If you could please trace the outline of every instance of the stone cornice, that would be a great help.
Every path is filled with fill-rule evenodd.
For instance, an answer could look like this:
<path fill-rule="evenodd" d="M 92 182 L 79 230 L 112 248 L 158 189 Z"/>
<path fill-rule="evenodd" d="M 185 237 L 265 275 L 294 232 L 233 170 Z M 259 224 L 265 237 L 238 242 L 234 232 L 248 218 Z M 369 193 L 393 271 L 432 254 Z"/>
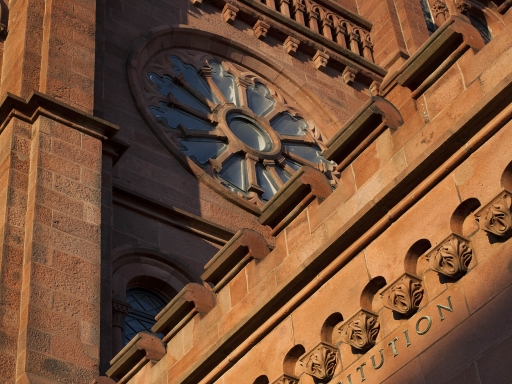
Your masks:
<path fill-rule="evenodd" d="M 286 280 L 278 286 L 270 297 L 255 305 L 249 313 L 208 349 L 203 348 L 201 354 L 189 368 L 174 382 L 181 383 L 213 382 L 233 364 L 252 348 L 256 340 L 260 340 L 344 266 L 374 239 L 382 233 L 454 169 L 466 159 L 512 118 L 512 74 L 508 74 L 501 82 L 455 123 L 447 134 L 442 136 L 427 149 L 422 156 L 412 163 L 358 212 L 294 270 Z"/>
<path fill-rule="evenodd" d="M 0 102 L 0 132 L 5 127 L 12 117 L 16 117 L 28 122 L 33 123 L 39 116 L 43 115 L 60 122 L 72 128 L 102 140 L 106 140 L 111 138 L 119 131 L 119 127 L 106 121 L 84 112 L 78 109 L 44 94 L 36 91 L 29 96 L 26 100 L 10 93 L 5 94 Z"/>

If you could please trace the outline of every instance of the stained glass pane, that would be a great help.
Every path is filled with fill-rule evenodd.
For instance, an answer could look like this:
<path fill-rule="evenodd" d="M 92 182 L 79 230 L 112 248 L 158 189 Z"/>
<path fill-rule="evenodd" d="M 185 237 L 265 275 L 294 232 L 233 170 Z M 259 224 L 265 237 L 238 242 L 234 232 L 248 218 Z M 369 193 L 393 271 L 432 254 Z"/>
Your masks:
<path fill-rule="evenodd" d="M 492 39 L 492 35 L 490 30 L 489 29 L 486 21 L 484 18 L 476 16 L 470 13 L 469 16 L 470 21 L 473 26 L 478 30 L 484 40 L 485 44 L 489 43 Z"/>
<path fill-rule="evenodd" d="M 280 178 L 285 184 L 291 177 L 288 173 L 281 168 L 279 167 L 275 167 L 276 172 Z"/>
<path fill-rule="evenodd" d="M 194 67 L 188 64 L 184 64 L 179 58 L 175 56 L 170 56 L 171 60 L 174 64 L 173 70 L 177 73 L 183 73 L 185 79 L 189 85 L 193 87 L 212 102 L 219 103 L 218 99 L 212 92 L 205 80 L 202 78 Z"/>
<path fill-rule="evenodd" d="M 269 172 L 265 168 L 262 164 L 256 164 L 256 172 L 258 184 L 263 190 L 265 192 L 260 196 L 261 200 L 268 201 L 276 193 L 278 189 L 276 185 Z"/>
<path fill-rule="evenodd" d="M 233 134 L 244 143 L 253 148 L 259 151 L 269 151 L 272 147 L 272 142 L 269 135 L 253 120 L 241 114 L 233 114 L 228 117 L 228 125 Z"/>
<path fill-rule="evenodd" d="M 219 141 L 206 140 L 192 139 L 178 139 L 184 148 L 183 150 L 186 155 L 197 160 L 200 164 L 206 164 L 209 158 L 214 158 L 228 146 L 224 143 Z"/>
<path fill-rule="evenodd" d="M 260 83 L 256 83 L 256 85 L 252 85 L 247 88 L 247 92 L 248 106 L 255 114 L 259 116 L 263 116 L 270 112 L 275 104 L 275 100 L 271 99 L 270 92 L 267 87 Z"/>
<path fill-rule="evenodd" d="M 226 181 L 231 185 L 247 193 L 248 188 L 247 175 L 247 167 L 245 159 L 241 156 L 233 156 L 223 168 L 220 173 L 219 176 Z"/>
<path fill-rule="evenodd" d="M 295 162 L 288 159 L 286 159 L 285 162 L 291 168 L 296 171 L 298 171 L 301 167 L 301 165 Z"/>
<path fill-rule="evenodd" d="M 275 118 L 270 123 L 273 129 L 280 134 L 287 135 L 302 136 L 306 134 L 307 125 L 306 121 L 300 118 L 295 118 L 286 112 L 280 114 Z"/>
<path fill-rule="evenodd" d="M 124 344 L 126 344 L 138 333 L 144 331 L 151 332 L 151 328 L 155 323 L 155 316 L 165 307 L 165 302 L 155 294 L 148 290 L 136 288 L 128 291 L 126 301 L 132 307 L 126 316 L 123 322 Z M 159 337 L 164 337 L 160 333 Z"/>
<path fill-rule="evenodd" d="M 211 111 L 194 97 L 173 82 L 173 81 L 169 76 L 165 75 L 161 77 L 153 73 L 149 73 L 148 75 L 151 81 L 158 85 L 159 90 L 162 94 L 166 96 L 171 92 L 173 96 L 184 104 L 204 113 L 210 113 Z"/>
<path fill-rule="evenodd" d="M 196 117 L 178 109 L 169 106 L 162 102 L 160 102 L 158 107 L 154 106 L 149 107 L 152 114 L 159 120 L 161 120 L 165 123 L 171 128 L 177 128 L 179 124 L 183 125 L 186 128 L 192 130 L 200 130 L 209 131 L 214 130 L 213 126 L 202 120 L 197 118 Z"/>
<path fill-rule="evenodd" d="M 283 143 L 283 145 L 289 152 L 293 154 L 309 161 L 313 163 L 329 163 L 321 154 L 320 148 L 313 146 L 304 145 L 296 144 L 291 144 Z"/>
<path fill-rule="evenodd" d="M 240 107 L 238 93 L 238 88 L 234 76 L 228 73 L 221 64 L 215 61 L 211 61 L 210 64 L 212 71 L 212 79 L 228 101 Z"/>

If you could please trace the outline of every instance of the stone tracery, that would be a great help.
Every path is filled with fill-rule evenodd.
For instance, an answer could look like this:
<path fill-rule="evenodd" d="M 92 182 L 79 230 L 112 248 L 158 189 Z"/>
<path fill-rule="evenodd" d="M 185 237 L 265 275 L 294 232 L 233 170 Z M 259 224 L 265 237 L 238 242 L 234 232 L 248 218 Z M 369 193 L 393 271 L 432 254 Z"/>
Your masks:
<path fill-rule="evenodd" d="M 164 127 L 165 134 L 179 151 L 183 152 L 198 166 L 205 170 L 218 182 L 236 194 L 257 205 L 262 205 L 271 198 L 302 165 L 308 165 L 323 171 L 334 171 L 335 164 L 322 157 L 322 151 L 325 147 L 319 134 L 288 102 L 286 98 L 258 77 L 226 62 L 222 62 L 206 56 L 194 61 L 204 64 L 200 71 L 176 55 L 162 55 L 159 60 L 153 62 L 148 66 L 144 81 L 146 104 L 153 117 Z"/>

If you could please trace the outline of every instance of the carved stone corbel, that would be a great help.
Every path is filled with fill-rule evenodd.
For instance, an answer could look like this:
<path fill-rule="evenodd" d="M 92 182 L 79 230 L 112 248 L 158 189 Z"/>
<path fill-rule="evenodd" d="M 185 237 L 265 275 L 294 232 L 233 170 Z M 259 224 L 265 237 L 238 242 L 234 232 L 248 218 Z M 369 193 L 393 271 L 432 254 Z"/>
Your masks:
<path fill-rule="evenodd" d="M 329 381 L 333 377 L 338 363 L 337 350 L 334 346 L 321 342 L 303 357 L 299 360 L 303 363 L 305 373 L 320 380 Z"/>
<path fill-rule="evenodd" d="M 270 27 L 270 25 L 260 20 L 258 20 L 255 24 L 253 28 L 256 38 L 263 40 L 266 36 Z"/>
<path fill-rule="evenodd" d="M 341 325 L 338 329 L 341 336 L 341 341 L 352 346 L 356 349 L 363 351 L 367 350 L 374 346 L 380 329 L 380 324 L 378 320 L 378 315 L 372 312 L 362 309 L 355 314 Z"/>
<path fill-rule="evenodd" d="M 431 269 L 451 278 L 458 278 L 464 275 L 467 271 L 472 258 L 472 251 L 469 240 L 455 234 L 450 234 L 443 242 L 428 253 L 426 257 L 429 262 Z"/>
<path fill-rule="evenodd" d="M 449 10 L 445 2 L 441 0 L 436 0 L 432 5 L 432 12 L 437 25 L 439 26 L 447 20 L 449 16 Z"/>
<path fill-rule="evenodd" d="M 386 289 L 381 294 L 381 296 L 384 300 L 384 305 L 388 308 L 396 312 L 406 316 L 411 315 L 417 311 L 423 297 L 424 291 L 421 280 L 414 276 L 405 273 L 401 276 Z"/>
<path fill-rule="evenodd" d="M 356 69 L 352 68 L 346 66 L 342 74 L 343 79 L 345 82 L 345 83 L 349 84 L 354 82 L 357 74 L 358 72 Z"/>
<path fill-rule="evenodd" d="M 329 55 L 323 52 L 319 51 L 317 51 L 314 56 L 313 58 L 313 62 L 316 69 L 320 70 L 324 70 L 326 67 L 329 59 Z"/>
<path fill-rule="evenodd" d="M 222 15 L 223 21 L 228 23 L 231 24 L 233 23 L 240 9 L 228 3 L 226 3 L 222 11 Z"/>
<path fill-rule="evenodd" d="M 291 55 L 297 52 L 298 47 L 300 43 L 301 42 L 297 39 L 290 36 L 288 36 L 284 42 L 284 48 L 287 53 Z"/>
<path fill-rule="evenodd" d="M 299 378 L 295 377 L 285 374 L 284 374 L 272 383 L 273 384 L 299 384 Z"/>
<path fill-rule="evenodd" d="M 163 341 L 167 342 L 198 313 L 207 314 L 214 308 L 216 302 L 214 293 L 198 283 L 189 283 L 165 306 L 155 318 L 156 322 L 151 331 L 157 333 L 164 333 Z"/>
<path fill-rule="evenodd" d="M 511 212 L 512 200 L 512 192 L 504 190 L 495 198 L 489 203 L 475 213 L 476 220 L 479 222 L 483 230 L 500 238 L 508 239 L 512 234 L 512 216 Z"/>
<path fill-rule="evenodd" d="M 145 332 L 139 332 L 111 361 L 111 367 L 107 372 L 107 376 L 111 378 L 115 378 L 119 379 L 119 383 L 125 383 L 146 365 L 150 361 L 159 361 L 165 356 L 166 352 L 164 345 L 160 339 L 151 333 Z"/>

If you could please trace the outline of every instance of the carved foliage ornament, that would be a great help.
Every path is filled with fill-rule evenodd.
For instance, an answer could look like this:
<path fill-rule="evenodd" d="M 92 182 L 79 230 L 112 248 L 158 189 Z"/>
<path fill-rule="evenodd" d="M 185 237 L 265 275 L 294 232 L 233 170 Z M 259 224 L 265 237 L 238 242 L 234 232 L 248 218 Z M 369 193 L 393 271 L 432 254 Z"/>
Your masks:
<path fill-rule="evenodd" d="M 337 165 L 321 156 L 325 146 L 319 130 L 289 103 L 289 99 L 273 88 L 271 84 L 235 64 L 220 60 L 207 54 L 176 49 L 172 53 L 162 52 L 147 63 L 141 75 L 144 86 L 144 104 L 149 114 L 150 125 L 176 157 L 210 186 L 222 193 L 229 195 L 233 193 L 257 206 L 261 206 L 272 197 L 301 166 L 307 165 L 320 170 L 328 175 Z M 206 179 L 207 174 L 214 180 Z M 337 179 L 331 182 L 337 184 Z"/>
<path fill-rule="evenodd" d="M 380 324 L 377 315 L 369 311 L 362 309 L 341 325 L 339 329 L 338 329 L 341 336 L 341 341 L 359 350 L 364 351 L 369 349 L 374 346 L 380 329 Z"/>
<path fill-rule="evenodd" d="M 481 225 L 483 230 L 496 236 L 502 238 L 509 238 L 512 234 L 512 217 L 511 213 L 512 199 L 512 193 L 505 191 L 498 195 L 494 200 L 478 212 L 476 216 Z"/>
<path fill-rule="evenodd" d="M 423 297 L 424 291 L 422 285 L 421 280 L 413 276 L 405 274 L 394 283 L 388 289 L 383 292 L 382 296 L 386 299 L 385 306 L 400 314 L 406 315 L 410 315 L 417 311 L 418 308 Z"/>
<path fill-rule="evenodd" d="M 295 377 L 294 377 L 284 374 L 271 384 L 299 384 L 299 379 Z"/>
<path fill-rule="evenodd" d="M 464 13 L 468 11 L 471 7 L 471 6 L 467 0 L 454 0 L 455 5 L 457 9 L 460 13 Z"/>
<path fill-rule="evenodd" d="M 434 15 L 434 17 L 436 17 L 440 14 L 442 14 L 446 17 L 448 17 L 449 13 L 449 12 L 448 8 L 445 2 L 441 0 L 437 0 L 432 4 L 432 8 L 431 8 Z"/>
<path fill-rule="evenodd" d="M 304 372 L 320 380 L 329 380 L 334 376 L 338 361 L 336 348 L 325 343 L 320 343 L 311 351 L 304 356 L 301 360 L 304 366 Z"/>
<path fill-rule="evenodd" d="M 462 237 L 452 234 L 443 242 L 427 255 L 427 259 L 429 262 L 432 269 L 446 276 L 454 278 L 459 278 L 467 272 L 470 263 L 472 259 L 472 250 L 469 245 L 469 241 Z"/>

